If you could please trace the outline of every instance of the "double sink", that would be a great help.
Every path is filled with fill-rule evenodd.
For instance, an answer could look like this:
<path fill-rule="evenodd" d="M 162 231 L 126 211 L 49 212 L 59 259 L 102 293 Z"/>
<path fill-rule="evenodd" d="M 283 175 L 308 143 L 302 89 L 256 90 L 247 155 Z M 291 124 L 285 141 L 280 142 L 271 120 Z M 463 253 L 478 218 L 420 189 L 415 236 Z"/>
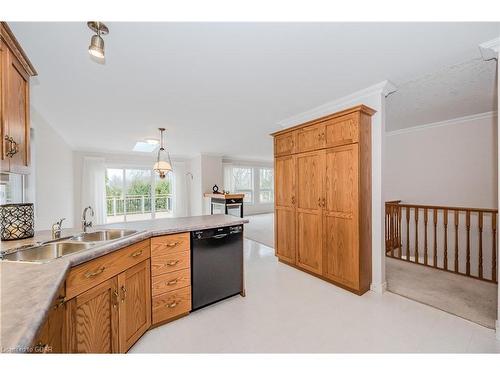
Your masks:
<path fill-rule="evenodd" d="M 106 242 L 117 240 L 130 236 L 138 232 L 134 230 L 108 229 L 110 230 L 99 230 L 94 232 L 82 233 L 78 235 L 47 242 L 37 245 L 18 249 L 1 256 L 1 260 L 13 261 L 36 262 L 48 262 L 55 259 L 78 252 L 92 248 Z"/>

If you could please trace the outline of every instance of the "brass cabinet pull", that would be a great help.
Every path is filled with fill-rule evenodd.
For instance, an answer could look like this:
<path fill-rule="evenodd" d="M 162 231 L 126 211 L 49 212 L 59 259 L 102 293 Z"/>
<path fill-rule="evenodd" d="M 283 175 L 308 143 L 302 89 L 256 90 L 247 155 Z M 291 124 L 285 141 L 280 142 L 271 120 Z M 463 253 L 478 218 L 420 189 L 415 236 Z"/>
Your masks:
<path fill-rule="evenodd" d="M 174 260 L 166 263 L 168 267 L 169 266 L 173 266 L 177 265 L 180 261 L 181 260 Z"/>
<path fill-rule="evenodd" d="M 140 250 L 139 250 L 135 252 L 130 255 L 132 257 L 136 257 L 142 255 L 143 251 L 142 249 Z"/>
<path fill-rule="evenodd" d="M 169 285 L 174 285 L 178 283 L 179 279 L 180 278 L 176 278 L 174 279 L 169 281 L 168 280 L 167 285 L 171 286 Z"/>
<path fill-rule="evenodd" d="M 326 207 L 326 198 L 323 198 L 322 201 L 322 206 L 323 208 Z"/>
<path fill-rule="evenodd" d="M 325 138 L 325 134 L 324 131 L 321 135 L 321 137 L 324 141 L 326 137 Z"/>
<path fill-rule="evenodd" d="M 122 286 L 121 289 L 122 293 L 122 297 L 121 302 L 123 303 L 125 301 L 126 297 L 127 290 L 125 286 Z"/>
<path fill-rule="evenodd" d="M 322 207 L 322 202 L 321 198 L 318 198 L 318 206 L 321 207 Z"/>
<path fill-rule="evenodd" d="M 180 244 L 182 242 L 177 241 L 170 243 L 169 244 L 168 242 L 166 246 L 169 247 L 174 247 Z"/>
<path fill-rule="evenodd" d="M 175 308 L 178 304 L 181 301 L 174 301 L 170 303 L 167 303 L 165 306 L 165 307 L 170 308 Z"/>
<path fill-rule="evenodd" d="M 91 272 L 90 271 L 86 273 L 85 272 L 85 277 L 88 278 L 94 277 L 102 273 L 105 269 L 105 268 L 103 265 L 101 268 L 95 271 Z"/>
<path fill-rule="evenodd" d="M 113 304 L 113 308 L 117 308 L 118 304 L 119 294 L 117 290 L 116 289 L 113 293 L 113 297 L 115 298 L 115 302 Z"/>
<path fill-rule="evenodd" d="M 294 206 L 295 202 L 295 196 L 292 196 L 291 198 L 291 202 Z"/>
<path fill-rule="evenodd" d="M 63 296 L 59 296 L 56 301 L 56 304 L 54 305 L 54 309 L 57 309 L 62 306 L 65 302 L 65 297 Z"/>
<path fill-rule="evenodd" d="M 11 136 L 5 135 L 5 138 L 4 138 L 8 143 L 9 141 L 9 146 L 7 150 L 6 155 L 7 157 L 11 158 L 19 151 L 19 147 L 18 143 L 14 141 L 14 140 Z"/>

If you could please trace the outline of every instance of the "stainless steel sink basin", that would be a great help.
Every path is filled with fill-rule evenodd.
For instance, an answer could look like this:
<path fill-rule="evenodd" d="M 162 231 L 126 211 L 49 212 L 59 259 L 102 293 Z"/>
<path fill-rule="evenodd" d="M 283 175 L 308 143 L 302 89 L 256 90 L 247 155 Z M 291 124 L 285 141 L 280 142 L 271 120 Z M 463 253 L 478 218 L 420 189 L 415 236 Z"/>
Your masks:
<path fill-rule="evenodd" d="M 92 245 L 88 243 L 57 242 L 56 242 L 42 245 L 21 250 L 8 254 L 3 255 L 2 260 L 14 261 L 39 262 L 46 262 L 70 254 L 90 248 Z"/>
<path fill-rule="evenodd" d="M 71 238 L 72 241 L 87 242 L 94 242 L 115 240 L 137 233 L 137 231 L 133 230 L 110 229 L 108 230 L 101 230 L 93 232 L 85 233 L 75 236 Z"/>

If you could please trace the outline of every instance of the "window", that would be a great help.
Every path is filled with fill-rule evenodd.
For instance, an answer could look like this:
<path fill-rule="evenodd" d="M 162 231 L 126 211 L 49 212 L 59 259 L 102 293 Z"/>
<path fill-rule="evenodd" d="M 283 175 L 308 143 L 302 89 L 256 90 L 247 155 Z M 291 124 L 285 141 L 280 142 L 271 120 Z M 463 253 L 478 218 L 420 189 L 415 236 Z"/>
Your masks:
<path fill-rule="evenodd" d="M 173 201 L 173 176 L 170 172 L 165 179 L 161 180 L 158 176 L 148 169 L 106 168 L 106 189 L 107 223 L 130 221 L 145 220 L 172 216 L 173 209 L 172 205 Z"/>
<path fill-rule="evenodd" d="M 226 164 L 224 171 L 224 189 L 232 192 L 245 194 L 244 202 L 247 204 L 269 204 L 274 202 L 274 172 L 272 168 L 267 167 L 241 166 Z"/>
<path fill-rule="evenodd" d="M 233 167 L 232 170 L 233 182 L 234 188 L 234 192 L 239 193 L 245 193 L 244 202 L 247 203 L 253 203 L 253 172 L 252 168 L 242 167 Z"/>
<path fill-rule="evenodd" d="M 273 188 L 274 188 L 273 175 L 273 169 L 269 168 L 260 168 L 259 173 L 259 199 L 260 203 L 272 203 L 274 199 Z"/>

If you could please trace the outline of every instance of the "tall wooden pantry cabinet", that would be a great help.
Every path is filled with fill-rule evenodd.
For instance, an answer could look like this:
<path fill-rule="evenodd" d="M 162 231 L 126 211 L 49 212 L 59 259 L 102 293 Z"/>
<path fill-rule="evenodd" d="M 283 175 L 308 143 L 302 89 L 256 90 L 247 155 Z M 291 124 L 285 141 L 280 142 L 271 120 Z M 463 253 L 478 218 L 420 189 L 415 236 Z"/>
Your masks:
<path fill-rule="evenodd" d="M 371 117 L 376 111 L 361 105 L 274 133 L 275 189 L 275 252 L 280 261 L 317 276 L 360 295 L 369 290 L 371 279 Z"/>

